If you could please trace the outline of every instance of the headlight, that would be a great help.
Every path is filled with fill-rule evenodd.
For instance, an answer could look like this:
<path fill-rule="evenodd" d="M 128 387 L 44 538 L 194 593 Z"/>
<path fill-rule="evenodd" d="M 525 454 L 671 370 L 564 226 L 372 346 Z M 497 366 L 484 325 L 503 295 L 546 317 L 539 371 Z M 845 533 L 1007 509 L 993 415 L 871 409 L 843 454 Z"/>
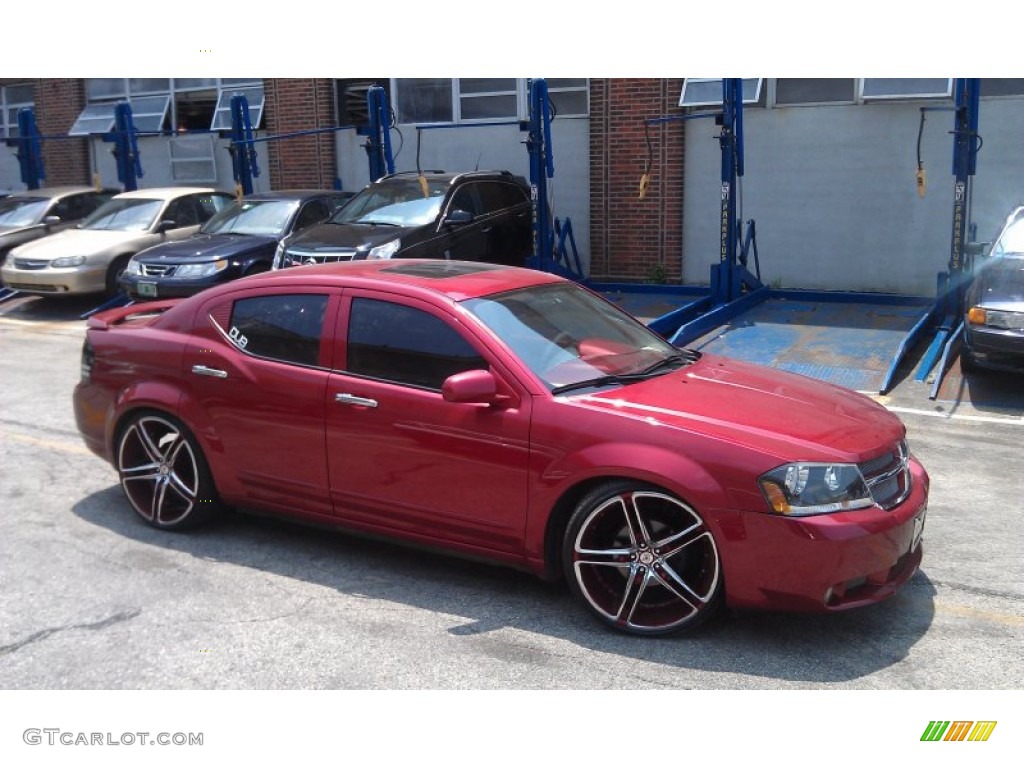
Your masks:
<path fill-rule="evenodd" d="M 791 516 L 805 516 L 857 509 L 874 505 L 874 500 L 856 464 L 793 463 L 775 469 L 765 474 L 759 479 L 759 483 L 772 511 L 777 514 Z"/>
<path fill-rule="evenodd" d="M 1024 329 L 1024 313 L 994 310 L 977 307 L 971 307 L 968 313 L 968 322 L 972 324 L 1014 330 Z"/>
<path fill-rule="evenodd" d="M 272 262 L 272 269 L 277 270 L 282 268 L 285 248 L 283 241 L 278 243 Z"/>
<path fill-rule="evenodd" d="M 401 245 L 400 239 L 396 239 L 384 244 L 371 249 L 368 254 L 367 259 L 376 260 L 390 259 L 399 249 Z"/>
<path fill-rule="evenodd" d="M 136 276 L 142 275 L 142 271 L 140 263 L 133 258 L 126 265 L 123 275 Z"/>
<path fill-rule="evenodd" d="M 62 257 L 54 259 L 51 263 L 51 267 L 56 268 L 61 268 L 76 267 L 85 263 L 85 256 L 81 255 L 76 256 Z"/>
<path fill-rule="evenodd" d="M 180 265 L 175 269 L 174 276 L 181 278 L 196 278 L 210 276 L 226 269 L 229 263 L 228 260 L 223 259 L 212 262 Z"/>

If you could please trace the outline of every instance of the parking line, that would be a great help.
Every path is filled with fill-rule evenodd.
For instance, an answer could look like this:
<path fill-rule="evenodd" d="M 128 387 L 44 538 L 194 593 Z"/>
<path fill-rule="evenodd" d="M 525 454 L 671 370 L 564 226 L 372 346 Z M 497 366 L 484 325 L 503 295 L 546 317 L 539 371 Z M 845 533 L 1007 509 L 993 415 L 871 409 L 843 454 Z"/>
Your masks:
<path fill-rule="evenodd" d="M 976 609 L 965 605 L 935 601 L 936 612 L 967 618 L 984 619 L 997 623 L 1012 626 L 1024 625 L 1024 616 Z"/>
<path fill-rule="evenodd" d="M 988 423 L 1003 424 L 1013 426 L 1024 426 L 1024 416 L 1012 417 L 981 416 L 979 415 L 952 413 L 944 413 L 898 406 L 887 405 L 882 403 L 889 410 L 895 412 L 934 417 L 946 420 L 958 420 Z"/>
<path fill-rule="evenodd" d="M 5 431 L 0 432 L 0 437 L 5 441 L 9 439 L 14 441 L 64 452 L 92 456 L 94 455 L 87 447 L 67 442 L 62 442 L 29 436 L 24 434 Z"/>

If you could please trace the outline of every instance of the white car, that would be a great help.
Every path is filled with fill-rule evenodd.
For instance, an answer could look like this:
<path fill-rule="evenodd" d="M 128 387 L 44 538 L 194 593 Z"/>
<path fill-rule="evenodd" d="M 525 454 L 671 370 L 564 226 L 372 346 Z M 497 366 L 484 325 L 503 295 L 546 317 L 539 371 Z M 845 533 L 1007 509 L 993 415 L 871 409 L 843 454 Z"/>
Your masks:
<path fill-rule="evenodd" d="M 182 239 L 196 232 L 202 223 L 233 202 L 233 196 L 210 188 L 188 187 L 171 187 L 140 190 L 118 194 L 105 203 L 77 227 L 35 240 L 11 251 L 0 273 L 5 286 L 22 292 L 49 295 L 104 293 L 112 296 L 119 291 L 118 278 L 132 256 L 139 251 L 165 241 Z"/>

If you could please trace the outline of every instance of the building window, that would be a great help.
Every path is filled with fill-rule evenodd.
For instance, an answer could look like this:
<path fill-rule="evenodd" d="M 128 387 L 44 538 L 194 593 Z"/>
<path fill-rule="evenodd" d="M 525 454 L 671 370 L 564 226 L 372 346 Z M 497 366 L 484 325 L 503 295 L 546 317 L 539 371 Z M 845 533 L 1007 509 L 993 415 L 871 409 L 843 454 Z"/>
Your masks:
<path fill-rule="evenodd" d="M 172 137 L 168 145 L 172 177 L 176 182 L 191 183 L 217 183 L 217 173 L 213 137 L 210 133 L 200 135 L 184 135 Z"/>
<path fill-rule="evenodd" d="M 86 80 L 87 106 L 79 115 L 70 133 L 76 135 L 104 133 L 112 129 L 115 103 L 127 100 L 132 105 L 133 121 L 139 131 L 148 132 L 202 130 L 224 130 L 230 127 L 230 96 L 236 92 L 243 92 L 248 98 L 253 127 L 259 127 L 264 102 L 263 81 L 259 78 L 95 78 Z"/>
<path fill-rule="evenodd" d="M 854 104 L 856 96 L 856 79 L 807 78 L 805 79 L 776 79 L 775 84 L 775 104 L 780 106 L 834 104 Z"/>
<path fill-rule="evenodd" d="M 984 78 L 980 80 L 981 86 L 981 97 L 1017 96 L 1024 95 L 1024 79 L 986 79 Z"/>
<path fill-rule="evenodd" d="M 529 112 L 526 79 L 501 78 L 424 79 L 420 78 L 393 79 L 391 91 L 398 123 L 461 123 L 488 122 L 525 119 Z M 589 90 L 586 78 L 565 78 L 546 81 L 555 117 L 586 117 L 589 112 Z"/>
<path fill-rule="evenodd" d="M 865 100 L 926 99 L 949 98 L 952 94 L 953 79 L 925 78 L 866 78 L 861 80 L 861 98 Z"/>
<path fill-rule="evenodd" d="M 723 90 L 722 79 L 686 78 L 683 85 L 678 106 L 683 107 L 720 107 L 723 102 Z M 744 78 L 742 82 L 742 102 L 746 105 L 763 105 L 762 84 L 763 78 Z"/>
<path fill-rule="evenodd" d="M 18 113 L 22 108 L 34 108 L 34 91 L 32 85 L 14 85 L 0 87 L 0 138 L 15 138 L 19 136 L 18 121 Z"/>

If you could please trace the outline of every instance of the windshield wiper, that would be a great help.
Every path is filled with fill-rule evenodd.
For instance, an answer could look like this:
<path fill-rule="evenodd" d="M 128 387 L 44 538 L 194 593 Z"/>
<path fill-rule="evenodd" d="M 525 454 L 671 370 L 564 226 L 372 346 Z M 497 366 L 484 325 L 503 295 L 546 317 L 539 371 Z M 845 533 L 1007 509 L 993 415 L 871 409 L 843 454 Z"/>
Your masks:
<path fill-rule="evenodd" d="M 551 391 L 555 395 L 578 389 L 605 386 L 615 384 L 626 384 L 644 380 L 660 374 L 678 365 L 689 364 L 700 358 L 700 353 L 689 350 L 683 350 L 679 353 L 669 355 L 644 369 L 636 372 L 623 374 L 611 374 L 555 387 Z"/>
<path fill-rule="evenodd" d="M 680 365 L 691 363 L 700 358 L 700 353 L 690 350 L 684 350 L 675 354 L 671 354 L 640 371 L 635 375 L 647 375 L 655 373 L 663 369 Z"/>
<path fill-rule="evenodd" d="M 400 225 L 393 222 L 374 220 L 359 220 L 349 223 L 355 223 L 368 225 L 375 226 L 386 226 L 399 227 Z"/>
<path fill-rule="evenodd" d="M 555 395 L 578 389 L 604 386 L 614 384 L 625 384 L 643 380 L 647 378 L 647 375 L 639 373 L 631 374 L 608 375 L 580 381 L 555 387 L 550 391 Z"/>

